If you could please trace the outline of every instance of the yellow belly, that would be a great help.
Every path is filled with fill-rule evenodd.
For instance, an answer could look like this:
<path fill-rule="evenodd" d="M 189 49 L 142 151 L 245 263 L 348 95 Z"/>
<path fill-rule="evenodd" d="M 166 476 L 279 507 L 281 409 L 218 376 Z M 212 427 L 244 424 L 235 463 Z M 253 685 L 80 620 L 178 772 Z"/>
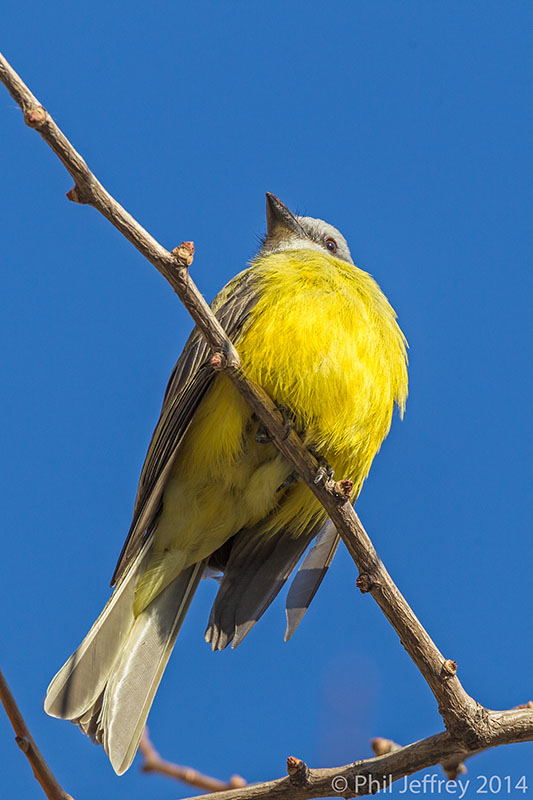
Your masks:
<path fill-rule="evenodd" d="M 335 258 L 308 250 L 267 256 L 251 264 L 260 279 L 260 297 L 237 345 L 246 373 L 263 386 L 274 400 L 288 408 L 307 445 L 327 460 L 339 477 L 351 477 L 357 496 L 374 457 L 388 431 L 395 401 L 403 408 L 407 391 L 405 344 L 394 313 L 376 283 L 367 274 Z M 256 443 L 257 423 L 246 403 L 225 375 L 219 375 L 206 395 L 185 436 L 163 496 L 163 508 L 155 533 L 152 559 L 139 584 L 134 608 L 138 614 L 182 569 L 208 556 L 242 528 L 260 526 L 265 535 L 283 529 L 294 536 L 325 517 L 325 512 L 301 480 L 282 490 L 278 489 L 293 470 L 273 445 Z"/>

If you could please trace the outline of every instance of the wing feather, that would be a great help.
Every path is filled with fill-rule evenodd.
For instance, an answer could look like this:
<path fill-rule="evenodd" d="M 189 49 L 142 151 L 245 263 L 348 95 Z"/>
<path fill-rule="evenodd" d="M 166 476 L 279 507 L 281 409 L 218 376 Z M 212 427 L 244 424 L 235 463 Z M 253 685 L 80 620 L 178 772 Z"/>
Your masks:
<path fill-rule="evenodd" d="M 327 572 L 337 549 L 340 539 L 339 534 L 330 519 L 319 534 L 314 545 L 308 552 L 293 580 L 287 596 L 286 604 L 287 626 L 285 636 L 285 642 L 290 639 L 301 621 Z"/>
<path fill-rule="evenodd" d="M 283 530 L 273 535 L 266 535 L 260 531 L 245 529 L 233 537 L 220 586 L 212 608 L 205 638 L 210 643 L 213 650 L 222 650 L 231 642 L 233 649 L 239 644 L 263 614 L 282 588 L 311 540 L 316 536 L 322 525 L 312 525 L 298 537 L 292 536 Z"/>
<path fill-rule="evenodd" d="M 193 416 L 211 384 L 216 374 L 209 364 L 210 348 L 196 327 L 191 334 L 172 372 L 167 386 L 159 419 L 152 437 L 141 473 L 131 526 L 117 563 L 111 582 L 112 587 L 121 580 L 139 552 L 145 540 L 151 533 L 160 510 L 164 488 L 181 443 Z M 230 281 L 213 301 L 212 307 L 223 328 L 234 343 L 238 340 L 245 323 L 258 298 L 256 277 L 248 268 Z"/>

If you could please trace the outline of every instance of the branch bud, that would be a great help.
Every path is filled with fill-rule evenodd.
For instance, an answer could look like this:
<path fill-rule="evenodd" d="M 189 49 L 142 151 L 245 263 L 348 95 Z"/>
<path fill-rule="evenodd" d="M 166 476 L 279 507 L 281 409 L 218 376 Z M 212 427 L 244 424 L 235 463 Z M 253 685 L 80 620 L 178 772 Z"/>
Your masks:
<path fill-rule="evenodd" d="M 27 125 L 32 128 L 37 129 L 41 128 L 47 122 L 47 112 L 41 105 L 28 109 L 24 114 L 24 120 Z"/>
<path fill-rule="evenodd" d="M 457 671 L 457 663 L 450 659 L 446 659 L 443 663 L 442 668 L 443 672 L 449 676 L 454 676 Z"/>
<path fill-rule="evenodd" d="M 178 262 L 179 266 L 189 268 L 193 261 L 194 253 L 195 250 L 193 241 L 185 241 L 172 250 L 172 254 Z"/>

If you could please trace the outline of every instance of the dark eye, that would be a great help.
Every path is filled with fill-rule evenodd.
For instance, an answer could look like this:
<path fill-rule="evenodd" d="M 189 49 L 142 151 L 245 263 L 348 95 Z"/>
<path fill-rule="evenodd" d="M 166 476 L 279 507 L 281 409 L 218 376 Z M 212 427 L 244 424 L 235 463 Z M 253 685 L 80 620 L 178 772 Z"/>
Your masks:
<path fill-rule="evenodd" d="M 325 247 L 333 254 L 337 252 L 338 247 L 336 242 L 333 238 L 329 237 L 325 239 Z"/>

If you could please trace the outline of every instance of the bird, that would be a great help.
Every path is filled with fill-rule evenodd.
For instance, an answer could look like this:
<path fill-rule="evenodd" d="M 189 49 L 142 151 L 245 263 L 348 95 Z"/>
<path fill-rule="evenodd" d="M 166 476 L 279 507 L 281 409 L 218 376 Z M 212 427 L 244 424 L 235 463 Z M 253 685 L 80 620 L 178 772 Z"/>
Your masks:
<path fill-rule="evenodd" d="M 85 639 L 49 684 L 44 709 L 51 716 L 70 720 L 105 750 L 116 773 L 123 774 L 133 762 L 156 691 L 200 578 L 213 575 L 219 583 L 204 637 L 214 651 L 240 644 L 277 595 L 307 550 L 286 597 L 287 639 L 294 633 L 327 571 L 340 538 L 317 499 L 273 443 L 267 431 L 225 373 L 215 369 L 209 346 L 195 327 L 172 372 L 140 476 L 131 525 L 112 579 L 113 593 Z M 239 352 L 243 371 L 269 394 L 285 420 L 330 473 L 352 479 L 354 503 L 390 426 L 395 406 L 403 416 L 407 394 L 407 343 L 393 309 L 372 275 L 355 266 L 343 234 L 324 220 L 294 214 L 275 194 L 266 193 L 266 234 L 249 266 L 234 277 L 215 298 L 211 308 Z"/>

